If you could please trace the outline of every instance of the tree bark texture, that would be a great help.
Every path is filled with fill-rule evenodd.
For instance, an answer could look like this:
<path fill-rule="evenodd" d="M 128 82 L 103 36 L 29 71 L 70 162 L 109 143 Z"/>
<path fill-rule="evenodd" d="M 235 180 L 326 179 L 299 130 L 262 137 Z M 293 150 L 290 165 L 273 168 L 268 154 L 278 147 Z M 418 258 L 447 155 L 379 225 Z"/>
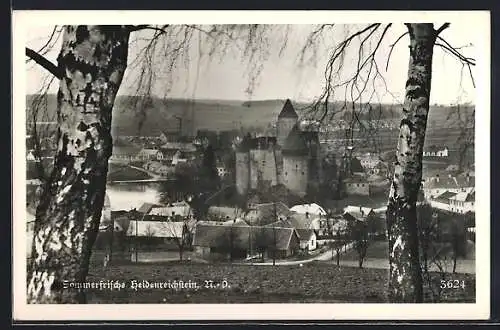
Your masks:
<path fill-rule="evenodd" d="M 104 201 L 109 158 L 112 152 L 111 121 L 113 104 L 127 65 L 129 32 L 125 26 L 65 26 L 62 46 L 58 59 L 58 67 L 63 74 L 57 96 L 58 142 L 53 169 L 37 209 L 32 250 L 32 259 L 28 267 L 28 286 L 27 291 L 28 303 L 86 303 L 85 293 L 63 288 L 65 282 L 84 282 L 87 276 L 91 249 L 97 234 Z"/>
<path fill-rule="evenodd" d="M 391 302 L 406 302 L 410 303 L 423 302 L 422 276 L 419 259 L 419 249 L 416 208 L 417 197 L 421 186 L 422 170 L 422 157 L 428 114 L 431 82 L 433 47 L 435 42 L 436 33 L 431 23 L 406 24 L 410 38 L 410 55 L 405 97 L 402 113 L 394 173 L 387 208 L 387 224 L 389 240 L 389 259 L 390 267 L 389 290 L 389 298 Z"/>

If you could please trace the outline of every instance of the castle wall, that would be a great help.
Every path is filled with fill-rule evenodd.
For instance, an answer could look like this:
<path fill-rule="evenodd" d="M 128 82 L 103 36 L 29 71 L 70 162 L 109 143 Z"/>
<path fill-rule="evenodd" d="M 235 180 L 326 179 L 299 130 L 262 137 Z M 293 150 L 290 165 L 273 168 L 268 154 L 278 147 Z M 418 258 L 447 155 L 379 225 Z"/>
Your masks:
<path fill-rule="evenodd" d="M 300 196 L 304 196 L 307 192 L 308 180 L 309 175 L 308 170 L 308 157 L 299 156 L 285 155 L 283 158 L 283 184 L 290 190 Z"/>
<path fill-rule="evenodd" d="M 236 185 L 237 191 L 241 196 L 247 192 L 249 185 L 249 179 L 250 175 L 249 168 L 249 153 L 243 152 L 236 152 Z"/>
<path fill-rule="evenodd" d="M 258 187 L 259 181 L 264 184 L 267 184 L 272 186 L 277 184 L 278 182 L 275 158 L 274 156 L 273 147 L 266 149 L 256 149 L 250 150 L 250 159 L 251 167 L 250 180 L 252 189 L 257 189 Z"/>

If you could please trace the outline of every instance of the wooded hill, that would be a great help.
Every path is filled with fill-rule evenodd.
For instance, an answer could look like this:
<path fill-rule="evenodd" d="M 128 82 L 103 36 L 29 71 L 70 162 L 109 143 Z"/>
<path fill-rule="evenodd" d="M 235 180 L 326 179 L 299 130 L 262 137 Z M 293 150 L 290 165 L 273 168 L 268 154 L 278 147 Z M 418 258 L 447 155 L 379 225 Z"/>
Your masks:
<path fill-rule="evenodd" d="M 123 135 L 128 136 L 134 135 L 157 136 L 163 131 L 177 131 L 180 127 L 180 118 L 182 118 L 182 124 L 186 130 L 195 132 L 201 129 L 218 131 L 244 128 L 251 129 L 267 129 L 271 123 L 275 122 L 285 100 L 263 100 L 249 101 L 227 100 L 212 100 L 164 99 L 153 97 L 148 99 L 134 96 L 117 96 L 113 117 L 113 136 Z M 461 105 L 458 109 L 456 106 L 432 105 L 428 125 L 431 135 L 433 130 L 461 128 L 465 125 L 473 125 L 472 115 L 475 105 Z M 365 110 L 358 116 L 360 120 L 383 119 L 398 122 L 401 109 L 401 105 L 379 104 L 372 104 L 369 112 L 368 105 L 364 106 Z M 38 106 L 37 121 L 48 122 L 56 120 L 56 94 L 49 94 L 44 96 Z M 338 112 L 332 120 L 349 120 L 352 116 L 351 104 L 345 110 L 341 111 L 344 105 L 342 101 L 329 104 L 329 108 Z M 300 117 L 314 117 L 309 104 L 293 102 L 294 106 Z M 33 102 L 40 95 L 28 95 L 26 99 L 27 103 L 27 121 L 33 121 Z"/>

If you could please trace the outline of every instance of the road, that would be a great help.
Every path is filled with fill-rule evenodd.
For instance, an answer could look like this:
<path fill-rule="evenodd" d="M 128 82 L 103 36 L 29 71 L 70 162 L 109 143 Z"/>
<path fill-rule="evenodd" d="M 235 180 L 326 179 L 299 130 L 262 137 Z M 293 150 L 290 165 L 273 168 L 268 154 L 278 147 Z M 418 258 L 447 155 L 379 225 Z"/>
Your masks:
<path fill-rule="evenodd" d="M 274 265 L 298 265 L 312 262 L 317 261 L 326 261 L 330 260 L 336 256 L 336 251 L 328 250 L 317 255 L 306 259 L 300 260 L 276 260 Z M 267 262 L 241 263 L 237 264 L 253 265 L 257 265 L 266 266 L 273 265 L 273 261 L 265 261 Z M 347 250 L 352 248 L 352 242 L 342 248 L 342 250 L 346 249 Z"/>

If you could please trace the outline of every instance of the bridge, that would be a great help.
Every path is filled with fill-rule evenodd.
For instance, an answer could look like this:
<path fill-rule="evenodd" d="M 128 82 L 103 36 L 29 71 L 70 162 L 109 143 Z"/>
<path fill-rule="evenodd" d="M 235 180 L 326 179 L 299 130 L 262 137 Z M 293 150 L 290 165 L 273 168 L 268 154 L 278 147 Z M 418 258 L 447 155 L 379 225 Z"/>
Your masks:
<path fill-rule="evenodd" d="M 151 179 L 129 180 L 108 180 L 108 183 L 112 184 L 129 183 L 138 183 L 136 184 L 145 183 L 152 183 L 171 182 L 176 181 L 175 179 L 171 178 L 164 177 L 156 173 L 152 172 L 140 167 L 130 165 L 126 165 L 129 167 L 136 170 L 143 172 L 147 174 L 151 177 Z"/>

